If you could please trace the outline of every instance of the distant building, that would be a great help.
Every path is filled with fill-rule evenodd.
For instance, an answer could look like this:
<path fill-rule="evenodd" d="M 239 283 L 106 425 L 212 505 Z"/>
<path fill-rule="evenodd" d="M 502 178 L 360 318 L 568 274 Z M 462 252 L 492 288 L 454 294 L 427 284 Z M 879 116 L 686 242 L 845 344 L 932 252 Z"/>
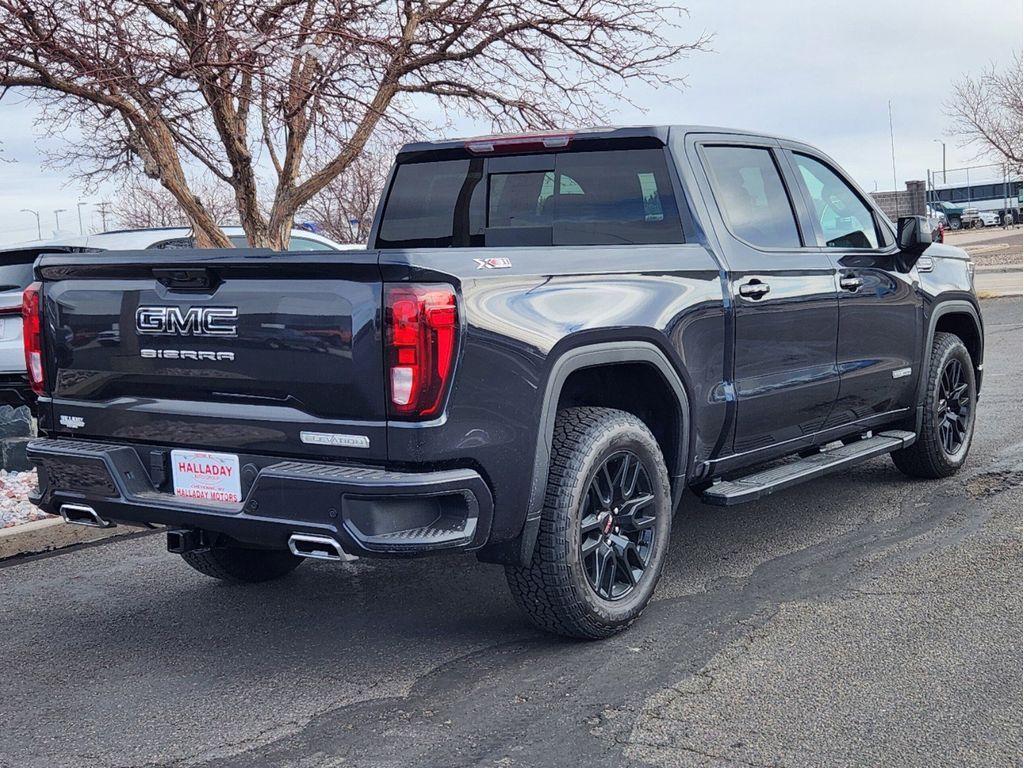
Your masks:
<path fill-rule="evenodd" d="M 895 222 L 900 216 L 921 215 L 926 215 L 926 191 L 927 185 L 924 180 L 906 181 L 906 190 L 872 192 L 871 195 L 887 216 Z"/>

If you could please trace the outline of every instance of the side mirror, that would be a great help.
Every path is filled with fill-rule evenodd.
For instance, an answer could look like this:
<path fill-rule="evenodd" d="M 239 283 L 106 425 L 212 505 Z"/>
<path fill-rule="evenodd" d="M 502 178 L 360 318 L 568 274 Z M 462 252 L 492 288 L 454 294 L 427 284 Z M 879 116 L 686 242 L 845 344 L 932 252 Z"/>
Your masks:
<path fill-rule="evenodd" d="M 909 271 L 933 241 L 933 234 L 926 217 L 920 216 L 899 217 L 897 239 L 900 252 L 898 257 L 902 271 Z"/>

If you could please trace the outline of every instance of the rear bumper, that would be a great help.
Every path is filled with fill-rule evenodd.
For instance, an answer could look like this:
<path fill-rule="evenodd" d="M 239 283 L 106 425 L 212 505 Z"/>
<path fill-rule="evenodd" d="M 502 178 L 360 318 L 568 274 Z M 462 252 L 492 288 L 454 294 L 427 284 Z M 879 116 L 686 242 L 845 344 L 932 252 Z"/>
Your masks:
<path fill-rule="evenodd" d="M 41 439 L 30 442 L 27 454 L 39 470 L 39 493 L 31 500 L 46 512 L 57 515 L 65 504 L 88 505 L 105 521 L 192 528 L 222 535 L 244 545 L 287 550 L 289 538 L 296 533 L 335 538 L 348 553 L 364 556 L 412 556 L 440 550 L 474 550 L 486 543 L 494 507 L 490 490 L 477 472 L 465 469 L 424 472 L 399 472 L 359 466 L 281 460 L 249 469 L 254 476 L 243 489 L 243 503 L 231 504 L 186 500 L 156 488 L 135 447 L 70 439 Z"/>

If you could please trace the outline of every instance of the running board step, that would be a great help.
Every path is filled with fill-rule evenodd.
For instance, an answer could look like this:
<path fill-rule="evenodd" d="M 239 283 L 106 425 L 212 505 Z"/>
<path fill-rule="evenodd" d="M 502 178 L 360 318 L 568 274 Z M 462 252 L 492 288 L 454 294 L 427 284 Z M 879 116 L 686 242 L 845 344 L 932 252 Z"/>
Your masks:
<path fill-rule="evenodd" d="M 891 430 L 804 458 L 767 469 L 745 477 L 715 483 L 701 494 L 705 503 L 721 506 L 732 506 L 762 498 L 772 493 L 856 464 L 869 459 L 910 445 L 916 440 L 916 434 L 908 431 Z"/>

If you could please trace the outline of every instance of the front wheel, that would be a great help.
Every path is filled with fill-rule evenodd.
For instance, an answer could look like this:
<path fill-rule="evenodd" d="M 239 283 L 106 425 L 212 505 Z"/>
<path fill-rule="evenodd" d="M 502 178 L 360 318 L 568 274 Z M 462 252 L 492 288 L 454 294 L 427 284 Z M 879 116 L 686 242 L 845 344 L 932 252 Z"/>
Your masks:
<path fill-rule="evenodd" d="M 895 466 L 906 474 L 914 477 L 939 478 L 954 474 L 963 466 L 969 452 L 973 436 L 977 395 L 973 364 L 969 354 L 961 339 L 951 333 L 936 333 L 933 341 L 921 429 L 917 441 L 910 447 L 891 453 Z"/>
<path fill-rule="evenodd" d="M 566 408 L 557 414 L 547 489 L 538 538 L 529 566 L 506 566 L 506 576 L 514 598 L 535 625 L 553 633 L 585 639 L 606 638 L 634 623 L 649 602 L 662 571 L 671 527 L 671 506 L 668 474 L 658 443 L 643 422 L 631 414 L 611 408 Z"/>

